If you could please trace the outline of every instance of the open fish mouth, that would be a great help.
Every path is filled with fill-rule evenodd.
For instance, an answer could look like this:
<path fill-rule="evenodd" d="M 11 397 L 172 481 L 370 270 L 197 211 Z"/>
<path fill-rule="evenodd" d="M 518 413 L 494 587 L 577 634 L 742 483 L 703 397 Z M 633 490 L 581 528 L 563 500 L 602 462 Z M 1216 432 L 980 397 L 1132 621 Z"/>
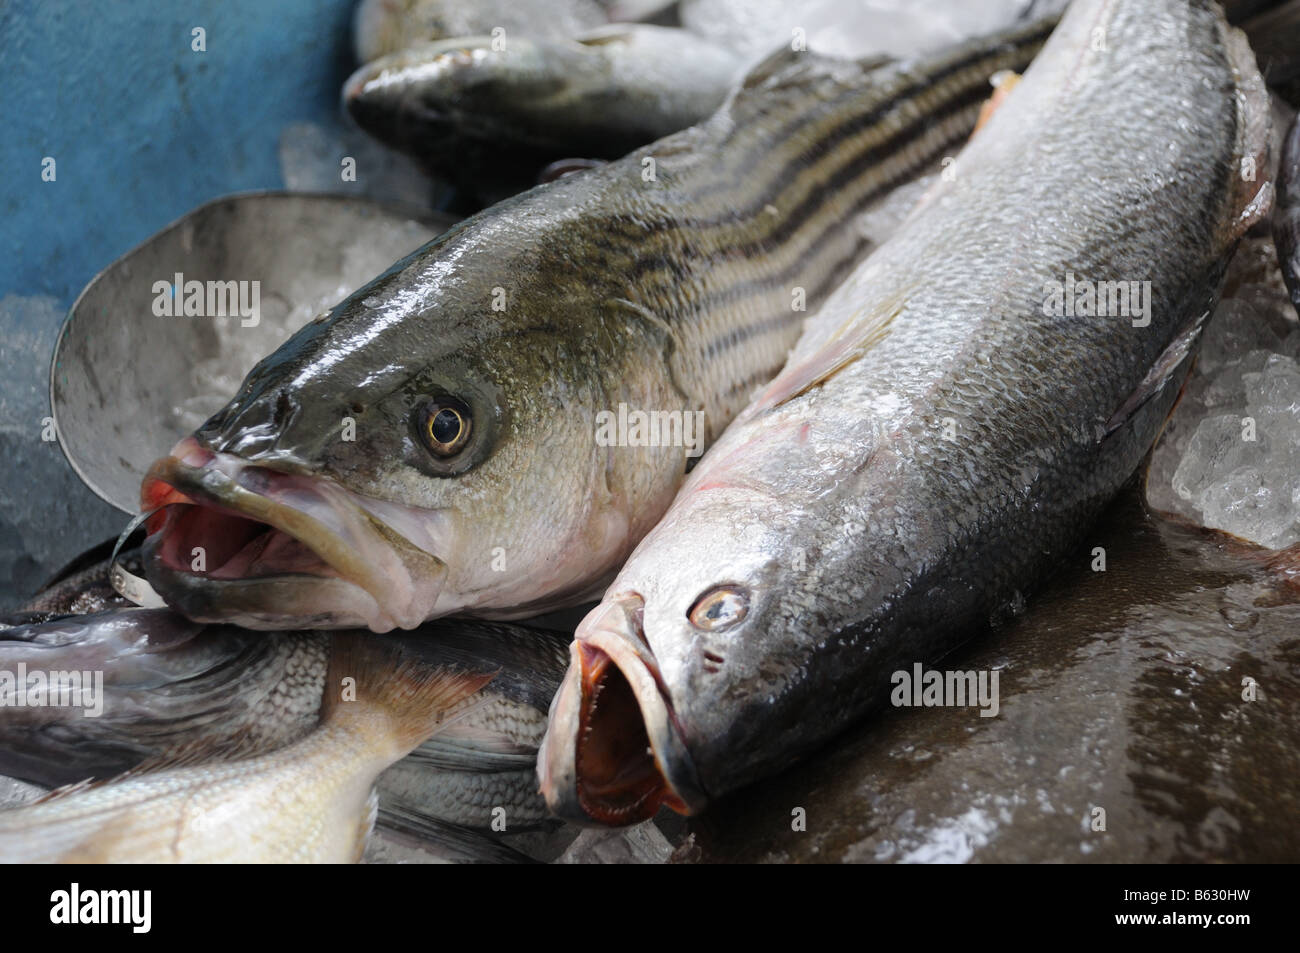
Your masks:
<path fill-rule="evenodd" d="M 170 605 L 195 620 L 232 622 L 253 628 L 367 626 L 376 632 L 413 628 L 432 615 L 447 574 L 446 563 L 433 552 L 445 553 L 452 544 L 449 517 L 444 511 L 423 510 L 355 494 L 326 478 L 269 468 L 229 454 L 210 451 L 190 437 L 150 468 L 141 489 L 142 509 L 153 510 L 143 551 L 146 577 Z"/>
<path fill-rule="evenodd" d="M 628 825 L 652 818 L 665 805 L 682 814 L 697 814 L 707 803 L 656 662 L 643 637 L 641 626 L 643 602 L 639 595 L 628 594 L 602 604 L 583 621 L 572 644 L 570 668 L 552 704 L 549 728 L 539 756 L 540 787 L 552 812 L 568 820 L 587 824 Z"/>

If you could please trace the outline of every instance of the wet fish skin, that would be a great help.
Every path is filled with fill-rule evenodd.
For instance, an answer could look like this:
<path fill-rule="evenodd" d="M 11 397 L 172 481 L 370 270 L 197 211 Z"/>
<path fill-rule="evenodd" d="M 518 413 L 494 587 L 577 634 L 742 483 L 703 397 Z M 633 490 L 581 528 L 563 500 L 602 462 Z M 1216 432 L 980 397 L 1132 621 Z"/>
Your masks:
<path fill-rule="evenodd" d="M 160 762 L 183 748 L 191 761 L 263 754 L 304 738 L 317 726 L 329 655 L 329 634 L 319 631 L 260 633 L 231 626 L 195 624 L 168 610 L 128 609 L 0 630 L 0 671 L 98 671 L 103 673 L 102 713 L 93 718 L 71 708 L 13 708 L 0 717 L 0 773 L 50 787 L 96 778 L 110 778 L 147 762 Z M 546 711 L 566 668 L 568 635 L 511 624 L 451 620 L 427 624 L 396 639 L 408 657 L 430 667 L 468 672 L 495 671 L 494 682 L 474 697 L 473 709 L 381 775 L 377 786 L 387 808 L 429 820 L 489 830 L 502 810 L 508 831 L 528 829 L 545 823 L 549 817 L 535 784 L 536 752 L 546 725 Z"/>
<path fill-rule="evenodd" d="M 367 626 L 379 632 L 451 613 L 518 619 L 593 598 L 670 502 L 690 463 L 690 446 L 601 446 L 595 438 L 602 415 L 631 410 L 702 414 L 698 448 L 705 448 L 785 359 L 805 316 L 793 303 L 799 288 L 813 310 L 873 243 L 857 229 L 855 217 L 942 155 L 972 127 L 991 73 L 1027 64 L 1050 28 L 1040 22 L 905 64 L 849 63 L 786 50 L 756 67 L 728 103 L 709 120 L 612 163 L 549 183 L 467 219 L 305 328 L 253 370 L 232 402 L 155 466 L 142 489 L 142 506 L 155 513 L 145 547 L 146 576 L 167 603 L 192 618 L 262 628 Z M 448 396 L 462 403 L 473 421 L 468 445 L 448 461 L 433 458 L 417 427 L 423 408 Z M 190 562 L 194 552 L 207 553 L 203 569 Z"/>
<path fill-rule="evenodd" d="M 505 623 L 477 622 L 456 619 L 428 623 L 409 635 L 398 637 L 413 657 L 431 665 L 469 671 L 492 670 L 496 677 L 470 703 L 474 708 L 386 771 L 377 782 L 383 809 L 391 814 L 482 830 L 515 832 L 555 823 L 536 788 L 536 755 L 546 728 L 546 713 L 566 669 L 568 636 L 562 633 Z"/>
<path fill-rule="evenodd" d="M 199 740 L 212 754 L 235 748 L 252 753 L 273 750 L 306 735 L 317 722 L 327 662 L 328 637 L 311 631 L 271 635 L 225 626 L 204 626 L 164 609 L 130 608 L 78 616 L 0 630 L 0 671 L 62 671 L 103 673 L 102 713 L 88 718 L 79 707 L 7 707 L 0 722 L 0 773 L 51 787 L 95 777 L 110 777 Z"/>
<path fill-rule="evenodd" d="M 681 29 L 635 24 L 613 24 L 573 38 L 510 37 L 503 46 L 490 36 L 470 36 L 411 46 L 366 63 L 346 82 L 343 93 L 345 107 L 360 127 L 386 144 L 413 156 L 434 174 L 468 188 L 482 188 L 484 180 L 520 190 L 534 183 L 536 171 L 554 160 L 573 156 L 613 158 L 707 118 L 722 103 L 742 64 L 739 55 Z"/>
<path fill-rule="evenodd" d="M 1267 170 L 1268 101 L 1248 47 L 1211 3 L 1173 0 L 1078 0 L 1016 88 L 956 160 L 956 175 L 929 195 L 901 230 L 848 278 L 811 322 L 785 369 L 720 439 L 579 629 L 538 764 L 544 792 L 557 815 L 591 823 L 632 823 L 666 803 L 684 813 L 787 764 L 889 697 L 892 672 L 935 662 L 1062 560 L 1147 453 L 1175 399 L 1231 252 L 1245 229 L 1267 212 L 1271 185 L 1240 176 L 1244 157 Z M 1139 327 L 1129 317 L 1059 318 L 1047 306 L 1048 282 L 1065 282 L 1067 271 L 1091 281 L 1150 280 L 1151 321 Z"/>
<path fill-rule="evenodd" d="M 359 859 L 376 816 L 377 802 L 371 786 L 380 772 L 440 729 L 449 712 L 489 682 L 491 675 L 470 675 L 412 665 L 390 646 L 368 635 L 336 635 L 333 640 L 326 706 L 320 727 L 306 738 L 276 752 L 233 761 L 167 768 L 81 789 L 67 789 L 41 801 L 0 813 L 0 859 L 9 862 L 142 862 L 165 863 L 224 862 L 354 862 Z"/>
<path fill-rule="evenodd" d="M 1283 143 L 1277 176 L 1277 199 L 1273 214 L 1273 234 L 1282 275 L 1293 303 L 1300 314 L 1300 122 L 1293 121 Z"/>

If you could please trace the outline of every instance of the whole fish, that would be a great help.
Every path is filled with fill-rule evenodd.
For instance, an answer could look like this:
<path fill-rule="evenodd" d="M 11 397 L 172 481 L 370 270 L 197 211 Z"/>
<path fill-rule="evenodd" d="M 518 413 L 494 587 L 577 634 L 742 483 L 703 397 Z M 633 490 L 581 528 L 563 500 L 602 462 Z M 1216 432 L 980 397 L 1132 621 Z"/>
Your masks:
<path fill-rule="evenodd" d="M 154 512 L 144 548 L 146 576 L 164 600 L 191 618 L 263 628 L 368 626 L 380 632 L 453 612 L 517 619 L 594 597 L 670 502 L 692 461 L 785 361 L 804 319 L 872 246 L 857 217 L 938 158 L 972 127 L 992 73 L 1025 66 L 1051 28 L 1042 22 L 905 63 L 845 62 L 787 50 L 760 64 L 713 118 L 614 162 L 550 182 L 467 219 L 310 324 L 252 370 L 231 403 L 154 465 L 142 488 L 142 508 Z"/>
<path fill-rule="evenodd" d="M 404 659 L 396 646 L 368 635 L 335 635 L 320 727 L 304 739 L 272 753 L 223 762 L 163 768 L 96 785 L 63 789 L 40 801 L 0 813 L 0 862 L 49 862 L 350 862 L 359 860 L 378 811 L 373 785 L 378 774 L 442 728 L 447 716 L 491 680 L 492 674 L 470 674 L 433 668 Z"/>
<path fill-rule="evenodd" d="M 234 748 L 246 756 L 270 752 L 307 737 L 319 721 L 330 651 L 330 635 L 314 631 L 259 633 L 231 626 L 194 623 L 168 610 L 128 609 L 0 629 L 0 773 L 48 786 L 113 776 L 184 749 L 190 762 L 220 758 Z M 412 661 L 440 670 L 496 674 L 492 682 L 474 697 L 471 709 L 380 776 L 378 787 L 387 809 L 474 828 L 515 830 L 537 825 L 548 817 L 535 783 L 536 753 L 545 729 L 547 708 L 565 670 L 568 638 L 560 633 L 503 623 L 448 621 L 427 624 L 396 641 Z M 4 690 L 5 674 L 75 672 L 96 692 L 80 706 L 12 706 Z"/>
<path fill-rule="evenodd" d="M 536 172 L 554 160 L 572 156 L 617 158 L 638 147 L 703 120 L 721 105 L 742 64 L 739 55 L 680 29 L 638 24 L 613 24 L 577 37 L 495 39 L 489 36 L 464 37 L 409 47 L 363 65 L 344 85 L 345 108 L 361 128 L 389 146 L 411 154 L 433 174 L 465 187 L 521 190 L 536 181 Z"/>
<path fill-rule="evenodd" d="M 662 804 L 693 813 L 719 795 L 783 767 L 897 691 L 896 673 L 931 664 L 1008 607 L 1074 549 L 1093 520 L 1147 454 L 1177 395 L 1231 253 L 1244 230 L 1268 211 L 1268 137 L 1268 100 L 1248 46 L 1209 0 L 1077 0 L 1034 63 L 907 222 L 830 297 L 782 371 L 712 449 L 577 632 L 568 675 L 555 701 L 538 768 L 549 805 L 561 816 L 619 825 L 651 816 Z"/>
<path fill-rule="evenodd" d="M 608 22 L 609 13 L 595 0 L 476 0 L 470 4 L 453 0 L 361 0 L 354 13 L 353 34 L 355 52 L 359 61 L 367 62 L 419 43 L 455 37 L 489 34 L 498 29 L 508 41 L 516 36 L 544 39 L 570 36 Z"/>

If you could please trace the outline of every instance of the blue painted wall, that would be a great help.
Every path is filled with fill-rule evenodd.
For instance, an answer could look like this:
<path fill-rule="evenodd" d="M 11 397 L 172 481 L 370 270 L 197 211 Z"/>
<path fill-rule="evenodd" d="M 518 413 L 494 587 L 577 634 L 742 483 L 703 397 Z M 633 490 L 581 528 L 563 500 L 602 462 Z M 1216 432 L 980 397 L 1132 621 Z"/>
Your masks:
<path fill-rule="evenodd" d="M 10 0 L 0 5 L 0 170 L 0 215 L 4 216 L 0 252 L 0 294 L 50 294 L 66 304 L 108 262 L 206 199 L 236 190 L 282 187 L 276 147 L 281 129 L 293 120 L 337 121 L 340 88 L 351 67 L 350 23 L 353 0 L 97 0 Z M 44 183 L 40 164 L 47 155 L 57 160 L 57 181 Z M 205 28 L 207 52 L 191 51 L 191 29 Z"/>
<path fill-rule="evenodd" d="M 60 320 L 82 287 L 112 260 L 205 200 L 233 191 L 282 187 L 277 143 L 285 125 L 305 120 L 336 131 L 340 128 L 339 90 L 353 64 L 350 49 L 351 0 L 0 0 L 0 609 L 12 605 L 68 559 L 121 528 L 126 519 L 84 489 L 54 444 L 41 440 L 41 419 L 48 414 L 48 363 Z M 42 182 L 42 158 L 56 159 L 56 181 Z M 206 52 L 192 51 L 193 28 L 206 30 Z"/>

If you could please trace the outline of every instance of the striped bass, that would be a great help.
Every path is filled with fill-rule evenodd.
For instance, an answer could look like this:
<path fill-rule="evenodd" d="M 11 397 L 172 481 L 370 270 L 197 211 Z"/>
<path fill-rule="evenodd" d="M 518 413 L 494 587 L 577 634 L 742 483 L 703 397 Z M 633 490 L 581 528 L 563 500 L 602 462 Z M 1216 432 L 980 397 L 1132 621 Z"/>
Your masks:
<path fill-rule="evenodd" d="M 691 463 L 784 363 L 807 309 L 815 309 L 871 246 L 856 218 L 970 132 L 991 75 L 1026 65 L 1051 29 L 1039 22 L 906 63 L 849 62 L 786 50 L 759 65 L 711 119 L 608 164 L 536 188 L 462 222 L 308 325 L 252 370 L 231 402 L 154 466 L 142 485 L 142 508 L 153 512 L 144 549 L 147 579 L 169 604 L 191 618 L 261 628 L 366 626 L 381 632 L 454 612 L 515 619 L 593 598 L 667 507 Z"/>
<path fill-rule="evenodd" d="M 1035 62 L 904 225 L 829 298 L 783 369 L 696 467 L 664 519 L 644 540 L 578 631 L 538 764 L 545 795 L 557 815 L 618 825 L 652 816 L 663 803 L 683 813 L 787 765 L 869 710 L 892 700 L 918 667 L 932 665 L 1074 553 L 1091 523 L 1148 453 L 1178 393 L 1240 234 L 1268 211 L 1269 101 L 1249 47 L 1209 0 L 1076 0 Z"/>
<path fill-rule="evenodd" d="M 433 174 L 479 192 L 490 187 L 510 189 L 512 182 L 535 185 L 539 168 L 566 157 L 614 158 L 705 119 L 720 107 L 745 64 L 738 55 L 684 30 L 643 24 L 612 24 L 573 38 L 513 38 L 503 45 L 490 36 L 472 36 L 416 45 L 366 63 L 344 84 L 343 99 L 348 112 L 361 128 L 390 147 L 407 152 Z"/>

